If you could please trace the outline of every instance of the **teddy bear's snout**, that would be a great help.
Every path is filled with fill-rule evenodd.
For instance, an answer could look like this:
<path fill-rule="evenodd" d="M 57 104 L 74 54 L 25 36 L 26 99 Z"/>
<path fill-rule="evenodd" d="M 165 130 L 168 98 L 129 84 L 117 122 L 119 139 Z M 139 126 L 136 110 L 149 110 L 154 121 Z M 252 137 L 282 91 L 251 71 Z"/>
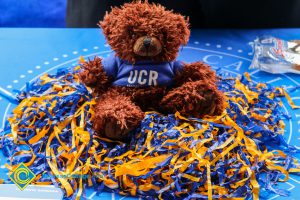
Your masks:
<path fill-rule="evenodd" d="M 162 50 L 162 46 L 160 41 L 155 37 L 152 37 L 144 36 L 139 38 L 138 38 L 135 43 L 133 49 L 135 54 L 139 55 L 140 56 L 145 56 L 149 57 L 158 55 Z"/>

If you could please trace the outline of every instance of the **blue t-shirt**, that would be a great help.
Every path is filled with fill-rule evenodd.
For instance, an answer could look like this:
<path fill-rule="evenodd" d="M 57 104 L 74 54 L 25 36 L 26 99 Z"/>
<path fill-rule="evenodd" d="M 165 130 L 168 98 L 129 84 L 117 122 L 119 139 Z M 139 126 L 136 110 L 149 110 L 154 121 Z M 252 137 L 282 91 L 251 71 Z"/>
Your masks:
<path fill-rule="evenodd" d="M 175 74 L 178 70 L 182 69 L 183 65 L 182 61 L 165 62 L 161 63 L 155 63 L 151 61 L 141 61 L 134 64 L 134 65 L 126 61 L 124 61 L 114 55 L 112 55 L 104 59 L 103 57 L 102 64 L 107 75 L 113 77 L 113 85 L 117 86 L 138 87 L 161 86 L 170 86 L 172 85 Z"/>

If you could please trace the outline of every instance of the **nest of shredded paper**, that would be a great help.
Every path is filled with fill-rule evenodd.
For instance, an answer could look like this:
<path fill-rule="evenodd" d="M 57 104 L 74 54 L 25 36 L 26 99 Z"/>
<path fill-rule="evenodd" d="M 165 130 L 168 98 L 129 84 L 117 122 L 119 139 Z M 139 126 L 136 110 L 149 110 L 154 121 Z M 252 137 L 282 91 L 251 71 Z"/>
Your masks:
<path fill-rule="evenodd" d="M 247 74 L 240 79 L 221 74 L 219 87 L 226 95 L 227 108 L 221 116 L 198 119 L 194 118 L 186 119 L 178 113 L 166 116 L 156 113 L 147 113 L 139 129 L 135 131 L 129 144 L 98 137 L 92 128 L 91 121 L 94 115 L 93 108 L 95 101 L 89 88 L 83 85 L 77 77 L 78 68 L 60 70 L 54 75 L 46 74 L 28 86 L 26 91 L 21 92 L 18 96 L 19 103 L 9 118 L 8 123 L 2 134 L 2 149 L 11 162 L 6 165 L 12 172 L 22 161 L 37 175 L 33 184 L 54 184 L 64 189 L 66 197 L 80 198 L 84 193 L 84 188 L 93 187 L 97 192 L 108 191 L 151 199 L 157 198 L 166 199 L 188 199 L 249 198 L 258 199 L 261 188 L 283 195 L 288 195 L 284 191 L 274 187 L 273 183 L 287 180 L 290 172 L 299 172 L 299 167 L 291 155 L 296 150 L 287 144 L 283 138 L 284 128 L 283 118 L 288 116 L 282 111 L 279 96 L 286 96 L 294 108 L 287 94 L 282 88 L 275 88 L 262 83 L 256 84 L 252 82 Z"/>

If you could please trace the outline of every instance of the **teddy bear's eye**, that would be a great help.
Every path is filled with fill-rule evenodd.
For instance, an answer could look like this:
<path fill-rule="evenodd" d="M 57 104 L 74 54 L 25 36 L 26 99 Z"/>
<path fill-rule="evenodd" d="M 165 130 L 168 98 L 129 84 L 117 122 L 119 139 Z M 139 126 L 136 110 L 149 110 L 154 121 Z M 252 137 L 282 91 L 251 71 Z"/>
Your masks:
<path fill-rule="evenodd" d="M 127 33 L 131 39 L 135 37 L 135 35 L 132 27 L 130 27 L 127 29 Z"/>
<path fill-rule="evenodd" d="M 163 42 L 167 41 L 168 36 L 168 32 L 164 30 L 162 30 L 161 33 L 162 41 L 165 41 Z"/>

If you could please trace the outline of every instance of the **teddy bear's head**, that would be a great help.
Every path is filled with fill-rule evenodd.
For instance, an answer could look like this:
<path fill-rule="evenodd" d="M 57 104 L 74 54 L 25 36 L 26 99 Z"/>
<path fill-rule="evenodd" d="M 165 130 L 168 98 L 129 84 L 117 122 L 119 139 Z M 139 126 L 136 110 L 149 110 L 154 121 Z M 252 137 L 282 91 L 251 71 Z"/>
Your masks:
<path fill-rule="evenodd" d="M 187 44 L 190 33 L 188 22 L 182 15 L 173 13 L 172 11 L 166 10 L 163 6 L 146 2 L 136 1 L 138 2 L 126 3 L 121 8 L 114 7 L 111 12 L 106 14 L 103 20 L 99 24 L 103 31 L 108 43 L 111 47 L 121 59 L 133 62 L 144 60 L 152 60 L 157 62 L 172 61 L 176 58 L 181 45 Z"/>

